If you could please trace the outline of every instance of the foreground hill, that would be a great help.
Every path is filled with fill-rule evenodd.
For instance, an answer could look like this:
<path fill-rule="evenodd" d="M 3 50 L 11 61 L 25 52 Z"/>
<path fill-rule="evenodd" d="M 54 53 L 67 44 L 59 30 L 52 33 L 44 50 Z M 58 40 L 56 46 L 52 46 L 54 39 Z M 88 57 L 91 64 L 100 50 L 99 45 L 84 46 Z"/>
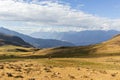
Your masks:
<path fill-rule="evenodd" d="M 109 40 L 99 44 L 86 46 L 76 47 L 64 47 L 50 48 L 41 50 L 36 53 L 41 54 L 43 54 L 47 56 L 58 57 L 83 57 L 81 56 L 86 57 L 94 57 L 99 56 L 97 57 L 103 56 L 107 56 L 120 55 L 120 35 L 118 35 Z"/>
<path fill-rule="evenodd" d="M 28 47 L 33 47 L 31 45 L 27 43 L 23 40 L 20 38 L 16 36 L 8 35 L 1 33 L 0 34 L 0 46 L 11 45 L 17 46 Z"/>
<path fill-rule="evenodd" d="M 85 30 L 87 31 L 73 32 L 75 31 L 65 32 L 36 32 L 30 35 L 37 38 L 50 39 L 64 40 L 69 42 L 73 43 L 78 46 L 84 45 L 88 45 L 93 44 L 100 43 L 110 39 L 111 38 L 115 35 L 120 33 L 119 31 L 111 30 L 106 31 L 102 30 Z"/>
<path fill-rule="evenodd" d="M 20 33 L 10 30 L 9 30 L 5 28 L 1 27 L 0 30 L 1 33 L 5 33 L 6 34 L 17 36 L 21 38 L 26 42 L 27 42 L 35 47 L 40 48 L 48 48 L 52 47 L 65 46 L 73 46 L 75 45 L 69 42 L 63 41 L 52 39 L 44 39 L 34 38 Z"/>

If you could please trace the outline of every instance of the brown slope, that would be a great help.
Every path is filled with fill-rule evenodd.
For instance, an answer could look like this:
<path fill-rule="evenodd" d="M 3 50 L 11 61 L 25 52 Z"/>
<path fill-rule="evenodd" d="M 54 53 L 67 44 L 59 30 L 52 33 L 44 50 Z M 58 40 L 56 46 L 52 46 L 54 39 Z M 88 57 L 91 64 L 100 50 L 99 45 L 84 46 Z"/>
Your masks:
<path fill-rule="evenodd" d="M 98 44 L 100 45 L 95 47 L 99 47 L 98 48 L 97 52 L 100 53 L 119 53 L 120 51 L 120 35 L 117 35 L 115 36 L 111 39 L 107 41 L 100 44 Z"/>

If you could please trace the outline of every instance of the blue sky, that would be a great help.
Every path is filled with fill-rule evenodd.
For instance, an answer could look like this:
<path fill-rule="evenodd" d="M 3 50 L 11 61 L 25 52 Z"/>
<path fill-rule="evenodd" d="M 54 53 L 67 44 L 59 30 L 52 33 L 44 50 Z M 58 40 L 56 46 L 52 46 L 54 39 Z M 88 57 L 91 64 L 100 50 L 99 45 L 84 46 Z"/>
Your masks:
<path fill-rule="evenodd" d="M 79 10 L 81 10 L 87 13 L 97 15 L 102 17 L 115 18 L 120 18 L 120 0 L 61 0 L 65 2 L 65 3 L 69 3 L 73 8 L 75 8 L 80 5 L 84 5 L 80 7 Z"/>
<path fill-rule="evenodd" d="M 0 0 L 0 26 L 6 27 L 7 28 L 12 29 L 16 31 L 26 33 L 24 34 L 29 34 L 33 32 L 42 31 L 70 31 L 75 30 L 73 31 L 90 30 L 109 30 L 113 29 L 116 30 L 120 30 L 120 1 L 118 0 Z"/>

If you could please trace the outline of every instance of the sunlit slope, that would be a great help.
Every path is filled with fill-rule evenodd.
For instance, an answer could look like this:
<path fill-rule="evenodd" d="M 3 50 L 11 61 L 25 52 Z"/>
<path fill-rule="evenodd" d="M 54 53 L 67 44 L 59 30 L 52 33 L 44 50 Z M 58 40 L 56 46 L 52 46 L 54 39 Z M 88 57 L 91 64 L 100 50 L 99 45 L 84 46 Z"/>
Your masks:
<path fill-rule="evenodd" d="M 120 53 L 120 35 L 117 35 L 115 36 L 111 39 L 96 46 L 94 47 L 97 48 L 96 54 L 97 53 Z"/>
<path fill-rule="evenodd" d="M 49 57 L 49 56 L 56 57 L 83 57 L 81 56 L 87 57 L 91 57 L 98 56 L 96 57 L 103 56 L 108 56 L 119 55 L 120 53 L 120 35 L 118 35 L 109 40 L 105 42 L 99 44 L 87 46 L 77 47 L 65 47 L 51 48 L 41 50 L 37 52 L 36 53 L 36 54 L 40 54 L 45 55 Z"/>

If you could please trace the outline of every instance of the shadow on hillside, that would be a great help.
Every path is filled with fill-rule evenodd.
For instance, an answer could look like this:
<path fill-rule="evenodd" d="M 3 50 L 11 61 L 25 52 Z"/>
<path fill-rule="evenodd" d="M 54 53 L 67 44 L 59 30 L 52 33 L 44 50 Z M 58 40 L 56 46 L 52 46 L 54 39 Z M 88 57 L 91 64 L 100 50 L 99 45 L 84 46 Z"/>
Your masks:
<path fill-rule="evenodd" d="M 35 53 L 32 55 L 23 56 L 11 55 L 7 55 L 3 54 L 5 55 L 0 55 L 0 60 L 5 59 L 35 59 L 46 58 L 50 59 L 51 58 L 94 58 L 112 56 L 120 56 L 120 53 L 105 53 L 97 54 L 95 53 L 97 49 L 92 47 L 95 47 L 93 46 L 88 46 L 86 47 L 59 47 L 51 49 L 50 49 L 52 52 L 48 54 L 44 55 L 34 55 Z M 19 50 L 22 51 L 24 50 Z M 38 51 L 37 49 L 36 51 Z"/>
<path fill-rule="evenodd" d="M 89 55 L 86 56 L 84 55 L 75 56 L 77 55 L 73 56 L 75 55 L 71 56 L 58 56 L 44 55 L 46 56 L 38 55 L 25 56 L 21 56 L 9 55 L 0 55 L 0 60 L 9 59 L 36 59 L 49 58 L 47 59 L 52 58 L 96 58 L 103 57 L 116 56 L 120 56 L 120 53 L 116 53 L 112 54 L 113 53 L 109 54 L 101 54 Z"/>

